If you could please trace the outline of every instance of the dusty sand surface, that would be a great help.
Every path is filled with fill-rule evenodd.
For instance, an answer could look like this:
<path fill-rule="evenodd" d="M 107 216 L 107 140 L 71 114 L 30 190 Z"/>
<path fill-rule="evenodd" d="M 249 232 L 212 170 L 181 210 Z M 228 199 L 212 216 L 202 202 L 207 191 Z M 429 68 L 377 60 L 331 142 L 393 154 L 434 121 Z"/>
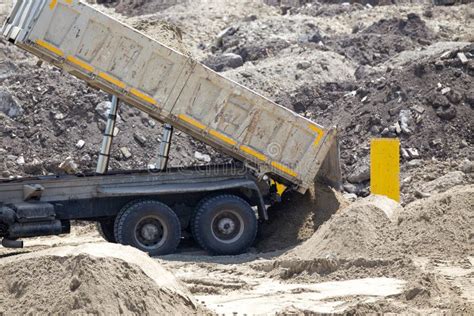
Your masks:
<path fill-rule="evenodd" d="M 27 241 L 28 248 L 23 249 L 21 255 L 12 250 L 0 249 L 0 264 L 9 268 L 8 284 L 24 279 L 24 274 L 35 278 L 43 266 L 55 267 L 59 259 L 62 269 L 68 271 L 70 262 L 76 262 L 78 256 L 85 258 L 83 268 L 95 275 L 111 274 L 111 281 L 124 275 L 132 275 L 137 268 L 151 280 L 157 279 L 161 289 L 171 287 L 178 297 L 187 297 L 188 293 L 204 306 L 219 314 L 286 313 L 294 312 L 321 313 L 376 312 L 468 314 L 474 312 L 474 256 L 472 238 L 473 185 L 456 187 L 441 194 L 414 202 L 404 207 L 387 198 L 372 196 L 341 207 L 321 225 L 316 228 L 313 236 L 298 246 L 272 252 L 260 252 L 256 249 L 247 254 L 229 257 L 213 257 L 189 243 L 184 243 L 176 254 L 153 259 L 130 248 L 101 243 L 97 233 L 89 225 L 76 227 L 73 236 L 32 239 Z M 99 288 L 115 293 L 108 285 L 108 279 L 97 277 L 96 283 L 81 282 L 85 293 L 93 293 Z M 13 264 L 18 261 L 25 262 L 34 273 L 28 274 L 25 269 L 13 274 Z M 24 295 L 24 300 L 36 305 L 39 296 Z M 73 280 L 70 272 L 61 284 L 65 287 Z M 94 243 L 77 246 L 82 237 Z M 288 235 L 281 234 L 281 244 L 288 242 Z M 425 217 L 429 212 L 429 224 L 416 218 Z M 304 224 L 301 228 L 303 235 L 309 231 Z M 270 238 L 277 244 L 279 236 L 274 235 Z M 65 298 L 66 302 L 75 297 L 71 294 Z M 119 262 L 128 262 L 126 270 Z M 122 278 L 121 282 L 131 282 L 129 278 Z M 110 265 L 119 272 L 107 270 Z M 144 299 L 147 305 L 155 302 Z M 51 256 L 64 258 L 50 260 Z M 158 268 L 153 262 L 159 262 Z M 170 272 L 161 272 L 163 268 Z M 129 299 L 133 302 L 133 294 Z"/>
<path fill-rule="evenodd" d="M 168 314 L 178 315 L 203 314 L 207 311 L 198 304 L 183 285 L 169 272 L 164 269 L 159 263 L 134 248 L 101 243 L 70 247 L 59 247 L 37 252 L 5 258 L 0 261 L 0 277 L 5 281 L 0 284 L 0 313 L 13 314 L 119 314 Z"/>

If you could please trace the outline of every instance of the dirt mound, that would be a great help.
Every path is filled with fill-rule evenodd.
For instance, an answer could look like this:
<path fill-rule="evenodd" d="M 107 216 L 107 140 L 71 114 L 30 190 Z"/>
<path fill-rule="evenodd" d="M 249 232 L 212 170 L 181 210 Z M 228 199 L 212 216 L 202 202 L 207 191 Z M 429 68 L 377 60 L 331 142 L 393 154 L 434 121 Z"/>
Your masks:
<path fill-rule="evenodd" d="M 352 31 L 353 34 L 334 36 L 327 36 L 323 41 L 327 45 L 340 54 L 361 65 L 376 65 L 387 60 L 399 53 L 405 51 L 412 51 L 425 45 L 432 43 L 432 40 L 436 37 L 433 32 L 417 14 L 409 13 L 406 19 L 400 18 L 382 19 L 365 28 L 360 25 L 355 26 Z"/>
<path fill-rule="evenodd" d="M 293 92 L 308 86 L 315 87 L 332 82 L 344 82 L 354 80 L 355 66 L 349 61 L 337 53 L 332 52 L 290 47 L 281 51 L 279 57 L 269 57 L 255 64 L 250 63 L 246 63 L 243 67 L 225 72 L 225 76 L 268 96 L 289 108 L 293 110 L 293 105 L 287 101 Z"/>
<path fill-rule="evenodd" d="M 438 256 L 461 257 L 474 254 L 474 212 L 474 201 L 472 197 L 474 193 L 474 185 L 460 186 L 438 195 L 411 203 L 404 208 L 384 197 L 373 197 L 361 200 L 339 211 L 320 227 L 311 238 L 287 253 L 287 257 L 295 257 L 307 260 L 324 257 L 347 258 L 398 258 L 408 255 L 412 255 L 434 257 Z"/>
<path fill-rule="evenodd" d="M 294 245 L 311 237 L 315 231 L 341 207 L 345 206 L 347 202 L 335 191 L 327 187 L 318 184 L 315 188 L 310 190 L 303 196 L 296 193 L 284 195 L 284 201 L 269 209 L 270 220 L 261 225 L 258 240 L 257 248 L 261 251 L 271 251 L 286 248 Z"/>
<path fill-rule="evenodd" d="M 151 18 L 149 19 L 132 19 L 129 21 L 131 26 L 136 29 L 142 32 L 163 44 L 170 48 L 171 48 L 186 55 L 190 55 L 189 50 L 183 42 L 182 35 L 182 31 L 177 27 L 164 21 L 156 19 Z"/>
<path fill-rule="evenodd" d="M 188 291 L 168 272 L 157 262 L 136 250 L 118 246 L 101 245 L 93 244 L 74 248 L 59 248 L 30 255 L 23 255 L 2 260 L 0 264 L 0 277 L 4 280 L 0 285 L 1 300 L 0 313 L 27 314 L 132 314 L 198 314 L 206 312 L 191 297 Z M 112 257 L 108 254 L 116 251 L 121 253 L 125 260 Z M 141 266 L 137 264 L 137 260 L 141 260 Z M 146 271 L 142 268 L 147 265 Z"/>
<path fill-rule="evenodd" d="M 328 39 L 326 44 L 330 46 L 340 54 L 361 65 L 376 65 L 387 60 L 391 57 L 403 51 L 412 50 L 420 46 L 409 37 L 386 34 L 367 34 L 362 33 L 358 34 L 348 35 Z"/>
<path fill-rule="evenodd" d="M 355 11 L 361 10 L 365 9 L 363 5 L 356 3 L 352 3 L 351 5 L 329 4 L 323 4 L 320 0 L 319 2 L 315 1 L 315 2 L 308 5 L 290 9 L 290 14 L 296 14 L 312 16 L 317 17 L 332 17 L 345 14 L 349 14 Z"/>
<path fill-rule="evenodd" d="M 351 31 L 337 33 L 320 23 L 324 18 L 313 18 L 307 13 L 279 16 L 255 16 L 230 25 L 204 47 L 204 52 L 211 50 L 208 58 L 216 57 L 222 62 L 221 55 L 229 53 L 240 60 L 238 64 L 219 65 L 219 70 L 224 70 L 224 75 L 325 126 L 337 124 L 340 129 L 344 175 L 348 179 L 351 174 L 362 181 L 350 184 L 348 192 L 363 196 L 369 195 L 368 178 L 356 176 L 360 170 L 368 167 L 369 139 L 376 137 L 399 137 L 402 142 L 403 165 L 414 159 L 448 159 L 453 151 L 459 152 L 459 159 L 470 158 L 469 146 L 472 142 L 471 101 L 472 69 L 471 50 L 467 44 L 449 42 L 427 45 L 438 40 L 440 27 L 428 18 L 422 18 L 418 7 L 396 10 L 390 6 L 389 11 L 394 10 L 393 18 L 387 19 L 379 8 L 351 12 L 355 16 L 363 16 L 362 21 L 370 26 L 361 25 Z M 461 62 L 457 56 L 459 52 L 463 52 L 468 61 Z M 403 203 L 411 200 L 411 193 L 403 193 Z M 339 26 L 337 17 L 329 19 Z M 410 191 L 410 185 L 406 185 L 405 191 Z M 352 27 L 357 22 L 352 18 Z M 442 12 L 437 12 L 438 19 Z"/>
<path fill-rule="evenodd" d="M 474 255 L 474 185 L 458 186 L 444 193 L 434 195 L 426 199 L 416 201 L 406 206 L 403 211 L 399 214 L 397 227 L 393 228 L 390 233 L 392 239 L 396 241 L 397 247 L 395 251 L 390 251 L 390 253 L 398 252 L 411 254 L 421 256 L 461 256 L 459 257 Z"/>
<path fill-rule="evenodd" d="M 102 5 L 106 7 L 110 7 L 114 8 L 118 13 L 123 14 L 129 16 L 138 16 L 143 15 L 150 14 L 162 11 L 173 6 L 180 4 L 184 4 L 189 2 L 189 0 L 85 0 L 91 3 L 96 3 Z"/>
<path fill-rule="evenodd" d="M 117 12 L 131 16 L 138 15 L 142 15 L 155 13 L 161 11 L 178 4 L 183 4 L 189 2 L 189 0 L 137 0 L 124 0 L 120 1 L 117 1 L 116 10 Z"/>
<path fill-rule="evenodd" d="M 361 201 L 344 208 L 334 215 L 316 231 L 314 235 L 305 242 L 288 253 L 289 256 L 294 256 L 305 259 L 310 259 L 327 256 L 348 257 L 370 257 L 375 248 L 383 242 L 384 238 L 383 233 L 390 224 L 390 220 L 384 210 L 387 198 L 381 197 L 373 198 L 369 201 Z M 395 202 L 393 208 L 397 207 Z"/>
<path fill-rule="evenodd" d="M 435 38 L 434 32 L 427 27 L 425 22 L 421 18 L 420 16 L 414 13 L 408 14 L 406 19 L 393 18 L 391 19 L 383 19 L 373 24 L 362 31 L 363 33 L 372 34 L 379 34 L 390 35 L 407 36 L 424 44 L 428 43 Z"/>

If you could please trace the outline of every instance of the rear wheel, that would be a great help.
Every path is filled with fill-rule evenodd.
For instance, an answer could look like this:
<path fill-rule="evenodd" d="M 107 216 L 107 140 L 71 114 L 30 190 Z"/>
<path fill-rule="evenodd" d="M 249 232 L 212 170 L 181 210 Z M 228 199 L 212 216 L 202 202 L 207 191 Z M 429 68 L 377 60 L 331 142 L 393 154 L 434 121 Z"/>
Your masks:
<path fill-rule="evenodd" d="M 160 202 L 151 200 L 141 201 L 131 204 L 120 212 L 115 221 L 115 238 L 119 243 L 135 247 L 152 255 L 163 255 L 171 253 L 175 251 L 180 241 L 181 235 L 181 229 L 180 222 L 176 214 L 166 205 Z"/>
<path fill-rule="evenodd" d="M 190 225 L 189 225 L 192 237 L 195 239 L 196 239 L 195 233 L 194 230 L 194 226 L 193 224 L 195 221 L 196 216 L 201 207 L 208 201 L 216 196 L 217 195 L 210 195 L 212 196 L 208 196 L 199 201 L 199 202 L 196 206 L 190 220 Z"/>
<path fill-rule="evenodd" d="M 221 195 L 206 200 L 196 212 L 192 223 L 194 236 L 199 245 L 213 254 L 222 255 L 234 255 L 239 254 L 247 250 L 254 242 L 256 235 L 258 226 L 256 214 L 248 203 L 240 197 L 231 195 Z"/>

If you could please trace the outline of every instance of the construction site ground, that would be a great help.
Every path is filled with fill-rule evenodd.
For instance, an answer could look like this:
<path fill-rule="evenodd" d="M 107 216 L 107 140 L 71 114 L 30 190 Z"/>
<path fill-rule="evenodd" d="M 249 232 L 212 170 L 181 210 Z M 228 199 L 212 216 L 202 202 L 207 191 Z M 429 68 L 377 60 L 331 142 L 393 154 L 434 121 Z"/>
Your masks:
<path fill-rule="evenodd" d="M 305 195 L 285 194 L 282 202 L 269 210 L 270 221 L 261 225 L 256 244 L 248 253 L 230 257 L 211 256 L 197 247 L 191 238 L 183 239 L 177 253 L 153 259 L 130 247 L 104 243 L 92 223 L 74 223 L 71 235 L 26 239 L 24 249 L 0 249 L 0 314 L 70 313 L 75 314 L 212 314 L 241 315 L 264 314 L 356 314 L 376 313 L 474 315 L 474 163 L 473 138 L 474 78 L 474 3 L 438 7 L 422 3 L 369 6 L 358 3 L 342 4 L 316 3 L 282 9 L 256 0 L 205 0 L 180 3 L 167 8 L 159 1 L 101 1 L 92 5 L 164 43 L 199 60 L 220 73 L 325 126 L 339 125 L 344 184 L 343 193 L 318 184 Z M 94 170 L 106 118 L 107 96 L 49 65 L 38 65 L 38 60 L 0 38 L 0 178 Z M 161 125 L 133 108 L 122 104 L 112 155 L 112 169 L 145 168 L 156 155 Z M 401 203 L 370 194 L 369 150 L 372 137 L 398 137 L 401 141 Z M 172 166 L 227 162 L 231 159 L 178 131 L 173 139 L 171 162 Z M 0 2 L 0 23 L 5 18 L 12 1 Z"/>

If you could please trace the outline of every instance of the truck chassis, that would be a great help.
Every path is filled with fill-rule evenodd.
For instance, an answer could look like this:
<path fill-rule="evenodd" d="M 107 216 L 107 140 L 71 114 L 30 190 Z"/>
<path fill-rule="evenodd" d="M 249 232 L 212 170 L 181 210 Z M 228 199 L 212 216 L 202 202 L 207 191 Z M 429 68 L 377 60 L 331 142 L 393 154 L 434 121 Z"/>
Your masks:
<path fill-rule="evenodd" d="M 215 165 L 204 167 L 172 168 L 157 172 L 146 171 L 114 172 L 104 175 L 93 174 L 35 177 L 0 182 L 0 233 L 5 247 L 22 247 L 22 242 L 15 239 L 21 238 L 69 233 L 71 220 L 81 220 L 97 222 L 103 237 L 110 242 L 117 242 L 136 247 L 153 255 L 159 255 L 173 252 L 177 247 L 183 231 L 189 231 L 202 247 L 215 254 L 235 254 L 240 253 L 250 247 L 255 238 L 258 220 L 267 219 L 266 207 L 278 196 L 268 180 L 259 180 L 247 169 L 240 165 Z"/>

